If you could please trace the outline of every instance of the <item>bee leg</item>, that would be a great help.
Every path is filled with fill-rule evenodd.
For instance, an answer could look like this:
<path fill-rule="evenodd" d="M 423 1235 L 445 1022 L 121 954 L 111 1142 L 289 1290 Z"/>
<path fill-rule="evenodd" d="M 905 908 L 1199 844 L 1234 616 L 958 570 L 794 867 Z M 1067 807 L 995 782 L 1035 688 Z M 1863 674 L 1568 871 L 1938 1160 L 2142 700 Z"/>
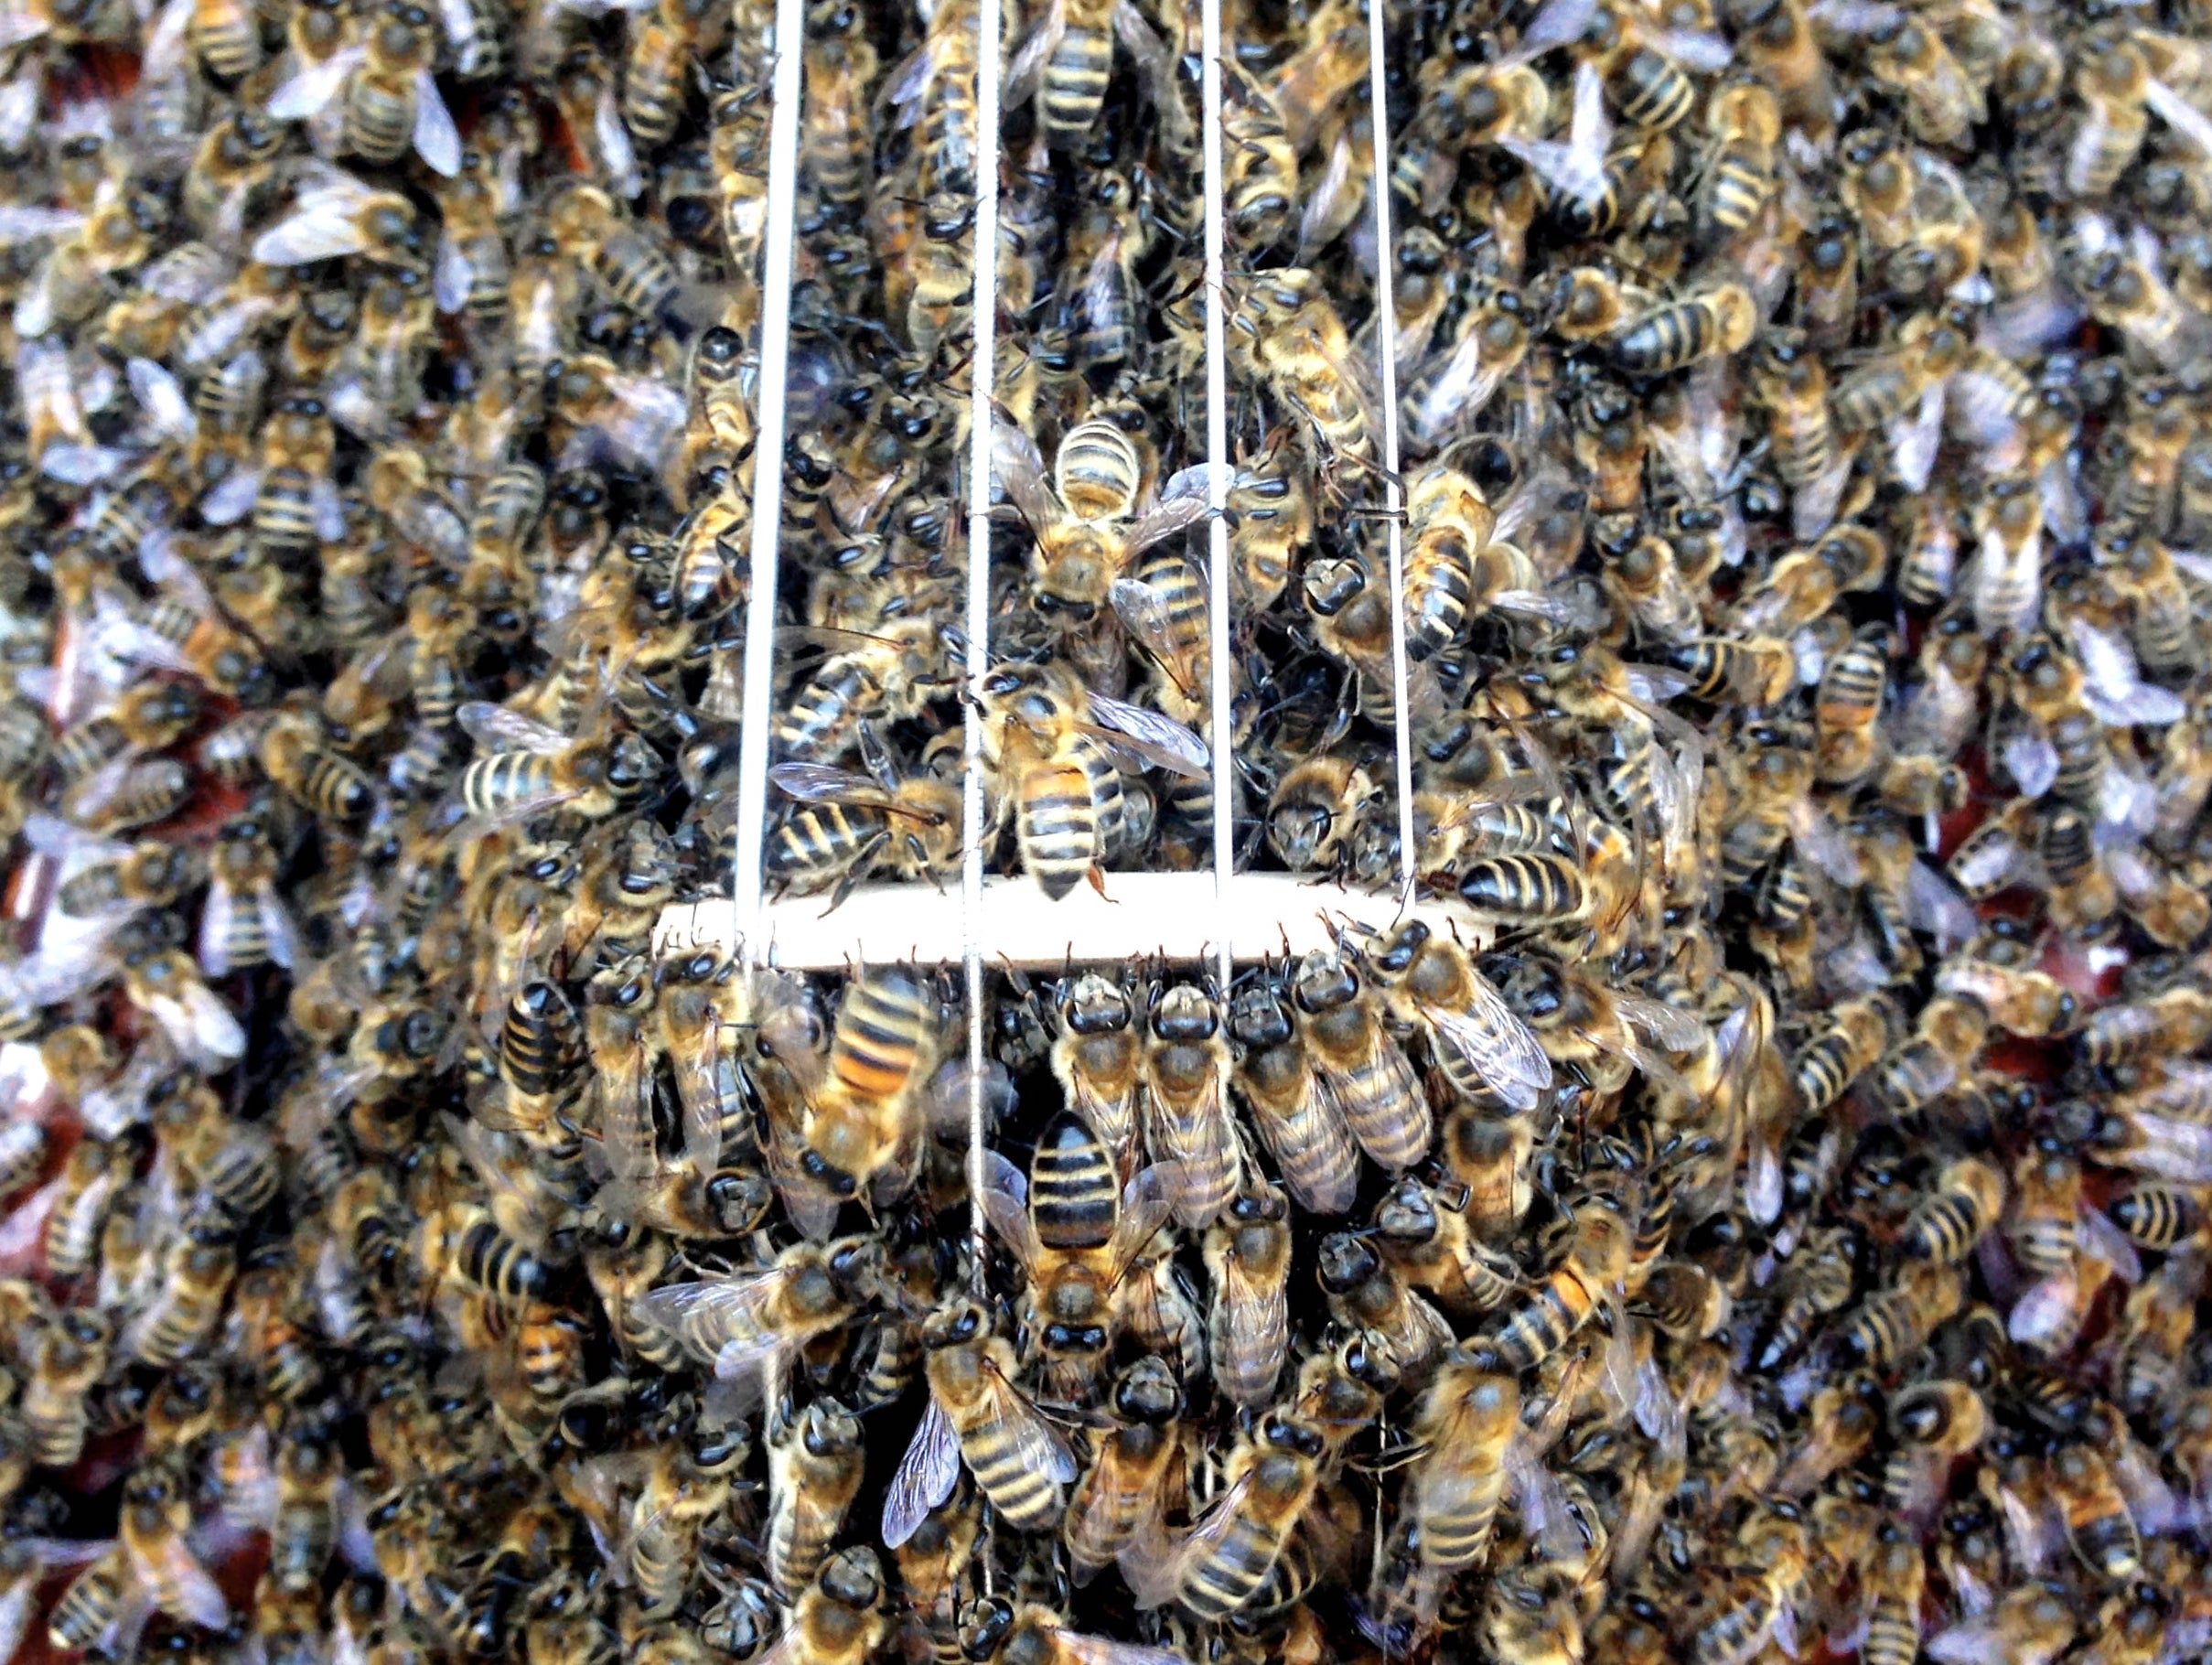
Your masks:
<path fill-rule="evenodd" d="M 864 844 L 832 892 L 832 900 L 821 917 L 826 918 L 843 905 L 853 890 L 871 871 L 876 857 L 890 838 L 889 831 L 882 830 L 872 835 Z"/>
<path fill-rule="evenodd" d="M 1099 864 L 1093 863 L 1087 871 L 1085 877 L 1091 886 L 1101 898 L 1110 902 L 1113 900 L 1107 893 L 1104 879 L 1104 871 Z"/>

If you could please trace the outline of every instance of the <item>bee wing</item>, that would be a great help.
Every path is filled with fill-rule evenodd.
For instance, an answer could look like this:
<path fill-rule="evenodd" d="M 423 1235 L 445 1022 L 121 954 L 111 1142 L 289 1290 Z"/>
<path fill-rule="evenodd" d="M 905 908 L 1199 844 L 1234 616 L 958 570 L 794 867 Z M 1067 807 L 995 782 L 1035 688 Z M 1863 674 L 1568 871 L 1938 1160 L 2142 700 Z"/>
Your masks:
<path fill-rule="evenodd" d="M 1113 33 L 1129 53 L 1150 93 L 1163 141 L 1174 151 L 1185 151 L 1192 135 L 1191 118 L 1180 94 L 1176 75 L 1176 57 L 1132 0 L 1118 0 L 1111 16 Z"/>
<path fill-rule="evenodd" d="M 1185 699 L 1200 698 L 1197 665 L 1187 645 L 1178 638 L 1166 597 L 1157 586 L 1133 578 L 1115 579 L 1110 590 L 1111 604 L 1133 639 L 1151 653 Z"/>
<path fill-rule="evenodd" d="M 1578 66 L 1568 141 L 1527 140 L 1508 136 L 1499 145 L 1552 186 L 1591 207 L 1603 200 L 1608 188 L 1605 163 L 1613 129 L 1604 108 L 1603 80 L 1595 63 L 1586 59 Z"/>
<path fill-rule="evenodd" d="M 1477 396 L 1484 381 L 1479 314 L 1470 313 L 1442 369 L 1432 377 L 1418 396 L 1407 399 L 1403 412 L 1410 436 L 1423 446 L 1437 445 L 1463 416 L 1477 413 L 1488 395 Z M 1496 381 L 1490 382 L 1489 392 L 1495 392 Z"/>
<path fill-rule="evenodd" d="M 1218 1548 L 1237 1527 L 1241 1503 L 1253 1484 L 1249 1472 L 1211 1500 L 1204 1516 L 1169 1551 L 1163 1538 L 1154 1543 L 1154 1553 L 1133 1563 L 1131 1558 L 1123 1559 L 1122 1569 L 1142 1609 L 1160 1606 L 1174 1599 L 1182 1584 L 1186 1569 Z"/>
<path fill-rule="evenodd" d="M 76 211 L 32 205 L 10 205 L 0 209 L 0 245 L 9 245 L 76 232 L 85 224 L 85 216 Z"/>
<path fill-rule="evenodd" d="M 1948 953 L 1973 938 L 1981 923 L 1970 906 L 1944 877 L 1924 861 L 1916 859 L 1906 875 L 1906 910 L 1908 923 L 1935 936 L 1939 952 Z"/>
<path fill-rule="evenodd" d="M 614 189 L 624 199 L 634 197 L 642 187 L 633 145 L 619 110 L 614 82 L 610 77 L 601 87 L 595 110 L 594 131 Z"/>
<path fill-rule="evenodd" d="M 252 248 L 252 259 L 264 264 L 292 266 L 360 253 L 367 245 L 365 236 L 354 220 L 352 207 L 333 197 L 323 197 L 299 206 L 293 215 L 256 239 Z"/>
<path fill-rule="evenodd" d="M 1700 1050 L 1713 1037 L 1702 1021 L 1691 1014 L 1661 1002 L 1637 995 L 1616 993 L 1613 1000 L 1622 1017 L 1667 1052 L 1684 1053 Z"/>
<path fill-rule="evenodd" d="M 1440 1037 L 1457 1049 L 1515 1111 L 1532 1111 L 1553 1080 L 1551 1062 L 1533 1034 L 1482 974 L 1470 969 L 1474 994 L 1466 1011 L 1423 1005 L 1421 1009 Z"/>
<path fill-rule="evenodd" d="M 743 1339 L 761 1336 L 770 1309 L 791 1273 L 787 1266 L 772 1265 L 756 1271 L 652 1289 L 638 1298 L 633 1306 L 645 1319 L 683 1345 L 702 1362 L 712 1362 L 725 1339 Z"/>
<path fill-rule="evenodd" d="M 857 771 L 793 761 L 774 765 L 769 771 L 769 780 L 788 796 L 801 802 L 839 804 L 888 810 L 898 808 L 895 798 L 871 778 Z"/>
<path fill-rule="evenodd" d="M 1210 757 L 1205 741 L 1186 726 L 1163 714 L 1093 692 L 1089 696 L 1089 709 L 1107 742 L 1135 754 L 1146 762 L 1190 779 L 1206 779 L 1210 770 Z"/>
<path fill-rule="evenodd" d="M 184 72 L 188 26 L 195 7 L 193 0 L 167 0 L 154 19 L 146 35 L 141 57 L 141 79 L 147 82 L 163 81 Z"/>
<path fill-rule="evenodd" d="M 2111 726 L 2162 725 L 2181 721 L 2187 710 L 2182 699 L 2169 690 L 2142 682 L 2133 650 L 2122 639 L 2078 618 L 2067 620 L 2084 677 L 2084 699 L 2099 719 Z"/>
<path fill-rule="evenodd" d="M 1027 1210 L 1028 1188 L 1025 1176 L 1000 1152 L 984 1152 L 984 1187 L 980 1197 L 985 1219 L 1026 1269 L 1035 1267 L 1042 1251 Z"/>
<path fill-rule="evenodd" d="M 132 854 L 130 843 L 89 832 L 47 811 L 32 811 L 23 822 L 22 834 L 33 851 L 61 862 L 76 856 L 87 865 L 94 862 L 116 860 Z"/>
<path fill-rule="evenodd" d="M 332 102 L 356 67 L 366 59 L 368 48 L 364 43 L 345 48 L 321 62 L 310 62 L 272 93 L 265 107 L 269 118 L 280 121 L 300 121 L 312 116 Z"/>
<path fill-rule="evenodd" d="M 219 1586 L 193 1554 L 182 1534 L 164 1532 L 150 1545 L 141 1543 L 135 1537 L 127 1536 L 123 1540 L 134 1574 L 143 1589 L 166 1588 L 175 1598 L 169 1616 L 210 1629 L 221 1627 L 229 1619 L 229 1608 Z"/>
<path fill-rule="evenodd" d="M 228 942 L 237 917 L 238 896 L 233 886 L 219 880 L 210 883 L 203 909 L 198 944 L 198 960 L 204 972 L 212 978 L 227 975 L 231 968 Z"/>
<path fill-rule="evenodd" d="M 929 1512 L 950 1500 L 959 1478 L 960 1444 L 952 1422 L 933 1397 L 887 1488 L 881 1515 L 881 1536 L 886 1547 L 896 1550 L 909 1540 Z"/>
<path fill-rule="evenodd" d="M 189 984 L 177 1004 L 181 1009 L 185 1026 L 182 1033 L 165 1020 L 165 1026 L 180 1050 L 231 1060 L 243 1057 L 247 1040 L 242 1026 L 220 996 L 201 983 Z"/>
<path fill-rule="evenodd" d="M 1354 180 L 1354 158 L 1348 129 L 1340 126 L 1321 175 L 1300 213 L 1298 258 L 1302 263 L 1310 260 L 1326 240 L 1332 236 L 1348 193 L 1358 188 Z"/>
<path fill-rule="evenodd" d="M 1553 48 L 1577 41 L 1584 35 L 1596 13 L 1598 0 L 1547 0 L 1523 29 L 1519 45 L 1501 61 L 1508 63 L 1524 62 Z"/>
<path fill-rule="evenodd" d="M 1118 1276 L 1165 1223 L 1184 1179 L 1180 1163 L 1165 1161 L 1146 1166 L 1129 1180 L 1122 1191 L 1109 1256 Z"/>
<path fill-rule="evenodd" d="M 1041 81 L 1043 68 L 1067 30 L 1066 0 L 1054 0 L 1011 60 L 1005 78 L 1003 108 L 1015 110 L 1035 94 Z M 933 70 L 934 66 L 925 62 L 924 69 Z"/>
<path fill-rule="evenodd" d="M 1056 1658 L 1066 1665 L 1185 1665 L 1187 1656 L 1176 1649 L 1128 1643 L 1050 1627 Z"/>
<path fill-rule="evenodd" d="M 472 281 L 472 269 L 464 248 L 448 229 L 441 233 L 434 268 L 433 291 L 438 311 L 447 315 L 459 312 L 467 302 Z"/>
<path fill-rule="evenodd" d="M 2153 79 L 2144 88 L 2144 103 L 2204 156 L 2212 158 L 2212 120 L 2165 83 Z"/>
<path fill-rule="evenodd" d="M 134 358 L 126 362 L 126 376 L 134 394 L 146 416 L 148 424 L 157 438 L 188 441 L 197 435 L 197 419 L 178 381 L 166 368 L 148 359 Z"/>
<path fill-rule="evenodd" d="M 462 728 L 487 751 L 528 751 L 542 755 L 558 755 L 574 744 L 569 736 L 521 713 L 502 706 L 481 701 L 463 703 L 456 714 Z"/>
<path fill-rule="evenodd" d="M 434 171 L 448 178 L 458 176 L 462 151 L 457 128 L 438 91 L 434 72 L 426 66 L 417 70 L 414 81 L 415 110 L 412 138 L 415 150 Z"/>
<path fill-rule="evenodd" d="M 1206 477 L 1204 468 L 1181 471 L 1167 482 L 1168 492 L 1139 520 L 1123 538 L 1124 553 L 1133 555 L 1178 533 L 1206 518 L 1209 510 L 1204 492 Z M 1189 476 L 1197 476 L 1197 492 L 1192 492 Z"/>

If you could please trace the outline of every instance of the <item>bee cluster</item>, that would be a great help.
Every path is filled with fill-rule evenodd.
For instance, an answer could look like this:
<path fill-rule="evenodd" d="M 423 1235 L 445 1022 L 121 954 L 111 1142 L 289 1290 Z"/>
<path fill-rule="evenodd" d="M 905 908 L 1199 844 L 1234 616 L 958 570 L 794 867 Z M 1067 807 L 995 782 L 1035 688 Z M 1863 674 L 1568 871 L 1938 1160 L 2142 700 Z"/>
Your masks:
<path fill-rule="evenodd" d="M 1368 105 L 1369 19 L 1353 0 L 1226 0 L 1220 21 L 1227 474 L 1208 467 L 1203 8 L 1165 0 L 1003 5 L 1003 147 L 979 131 L 980 4 L 806 5 L 784 441 L 760 442 L 775 8 L 764 1 L 14 0 L 0 16 L 0 342 L 14 390 L 0 445 L 0 805 L 27 937 L 1 959 L 0 1647 L 280 1665 L 921 1659 L 1034 1665 L 1446 1658 L 1574 1661 L 2163 1665 L 2212 1650 L 2212 1354 L 2194 1330 L 2212 1255 L 2212 9 L 2201 0 L 1429 0 L 1386 13 L 1388 131 Z M 1214 982 L 1169 964 L 989 973 L 980 1013 L 937 970 L 882 963 L 817 980 L 654 940 L 666 906 L 728 894 L 743 787 L 773 787 L 768 880 L 831 904 L 959 875 L 970 725 L 993 864 L 1053 904 L 1125 871 L 1203 870 L 1223 817 L 1246 867 L 1421 887 L 1426 912 Z M 760 454 L 778 479 L 780 636 L 768 781 L 739 779 Z M 990 671 L 966 678 L 967 510 L 988 493 Z M 1208 538 L 1227 548 L 1229 703 L 1217 714 Z M 990 280 L 975 277 L 978 181 L 997 192 Z"/>

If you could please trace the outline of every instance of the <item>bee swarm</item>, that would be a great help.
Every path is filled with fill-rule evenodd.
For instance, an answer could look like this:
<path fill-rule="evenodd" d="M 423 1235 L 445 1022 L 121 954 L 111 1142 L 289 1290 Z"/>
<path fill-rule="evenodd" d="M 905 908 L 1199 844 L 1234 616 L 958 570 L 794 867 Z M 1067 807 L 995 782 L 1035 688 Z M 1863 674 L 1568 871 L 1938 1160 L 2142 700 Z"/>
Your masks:
<path fill-rule="evenodd" d="M 14 384 L 0 449 L 0 816 L 17 866 L 0 988 L 0 1660 L 27 1649 L 255 1665 L 636 1665 L 1415 1660 L 2165 1665 L 2212 1651 L 2212 1348 L 2196 1338 L 2212 1229 L 2212 3 L 2191 0 L 1440 0 L 1386 12 L 1388 131 L 1369 105 L 1369 18 L 1354 0 L 1225 0 L 1219 167 L 1227 282 L 1208 292 L 1201 7 L 1184 0 L 1004 0 L 1000 144 L 978 131 L 981 0 L 806 5 L 785 432 L 761 422 L 776 7 L 767 1 L 9 0 L 0 17 L 0 347 Z M 775 891 L 891 915 L 883 886 L 959 884 L 968 768 L 981 779 L 986 863 L 1048 911 L 1083 886 L 1207 869 L 1223 822 L 1241 870 L 1419 888 L 1422 912 L 1208 978 L 1164 961 L 984 972 L 982 1010 L 940 969 L 876 962 L 811 978 L 654 939 L 664 908 L 735 897 L 757 467 L 780 479 L 766 878 Z M 977 189 L 996 169 L 993 352 L 975 351 Z M 1226 473 L 1207 466 L 1208 304 L 1226 335 Z M 988 642 L 965 631 L 974 506 L 988 508 Z M 1225 548 L 1229 703 L 1217 709 L 1208 549 Z"/>

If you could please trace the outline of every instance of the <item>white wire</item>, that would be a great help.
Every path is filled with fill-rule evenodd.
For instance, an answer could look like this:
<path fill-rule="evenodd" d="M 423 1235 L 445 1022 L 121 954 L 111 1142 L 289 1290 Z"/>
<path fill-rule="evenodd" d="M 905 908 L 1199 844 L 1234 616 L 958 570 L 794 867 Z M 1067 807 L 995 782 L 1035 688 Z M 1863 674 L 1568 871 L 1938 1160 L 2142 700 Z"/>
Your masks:
<path fill-rule="evenodd" d="M 1207 427 L 1211 678 L 1209 689 L 1213 779 L 1213 856 L 1217 928 L 1218 976 L 1224 998 L 1232 980 L 1232 949 L 1228 891 L 1234 874 L 1233 741 L 1229 652 L 1229 548 L 1226 517 L 1227 470 L 1224 295 L 1225 278 L 1220 0 L 1204 0 L 1202 27 L 1204 181 L 1205 187 L 1205 330 L 1207 373 Z"/>
<path fill-rule="evenodd" d="M 1375 209 L 1377 282 L 1376 330 L 1380 354 L 1383 467 L 1385 471 L 1388 563 L 1391 598 L 1392 690 L 1400 849 L 1399 868 L 1402 900 L 1410 906 L 1414 895 L 1412 741 L 1410 722 L 1399 448 L 1396 349 L 1397 317 L 1392 289 L 1393 246 L 1390 208 L 1390 140 L 1386 100 L 1384 3 L 1369 0 L 1369 86 L 1372 126 L 1370 191 Z"/>
<path fill-rule="evenodd" d="M 974 221 L 973 349 L 971 363 L 972 406 L 968 487 L 970 504 L 966 670 L 972 691 L 988 671 L 991 460 L 998 278 L 998 190 L 1000 169 L 1000 0 L 978 0 L 976 204 Z M 979 935 L 983 886 L 984 811 L 981 728 L 971 706 L 963 728 L 964 768 L 962 901 L 968 1036 L 969 1192 L 979 1200 L 984 1190 L 983 951 Z M 983 1276 L 987 1242 L 986 1223 L 978 1200 L 971 1200 L 971 1231 L 976 1279 Z"/>
<path fill-rule="evenodd" d="M 736 928 L 747 966 L 763 964 L 768 945 L 763 915 L 763 868 L 774 664 L 798 146 L 805 0 L 777 0 L 765 252 L 761 301 L 762 326 L 741 719 L 737 846 L 733 887 Z"/>

